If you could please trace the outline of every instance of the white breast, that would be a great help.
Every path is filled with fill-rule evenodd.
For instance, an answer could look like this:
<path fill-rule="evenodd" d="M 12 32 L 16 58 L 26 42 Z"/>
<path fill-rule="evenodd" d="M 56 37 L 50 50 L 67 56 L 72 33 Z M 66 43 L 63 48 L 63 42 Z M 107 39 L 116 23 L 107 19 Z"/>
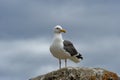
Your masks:
<path fill-rule="evenodd" d="M 65 59 L 69 57 L 68 53 L 67 55 L 66 52 L 63 48 L 63 41 L 59 41 L 55 40 L 54 41 L 50 47 L 50 50 L 53 56 L 60 59 Z"/>

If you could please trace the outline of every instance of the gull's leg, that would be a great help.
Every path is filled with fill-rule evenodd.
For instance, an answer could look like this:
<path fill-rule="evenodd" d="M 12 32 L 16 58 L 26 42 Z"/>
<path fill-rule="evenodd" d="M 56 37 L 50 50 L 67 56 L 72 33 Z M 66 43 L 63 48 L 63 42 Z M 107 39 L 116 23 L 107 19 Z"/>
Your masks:
<path fill-rule="evenodd" d="M 67 59 L 65 59 L 65 67 L 67 67 Z"/>
<path fill-rule="evenodd" d="M 61 59 L 59 59 L 59 69 L 61 69 Z"/>

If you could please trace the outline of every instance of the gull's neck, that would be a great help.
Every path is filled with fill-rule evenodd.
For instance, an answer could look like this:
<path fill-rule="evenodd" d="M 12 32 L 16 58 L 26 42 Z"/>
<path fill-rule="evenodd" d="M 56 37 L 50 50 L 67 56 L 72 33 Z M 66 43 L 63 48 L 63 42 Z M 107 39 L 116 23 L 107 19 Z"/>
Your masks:
<path fill-rule="evenodd" d="M 59 41 L 63 41 L 62 34 L 60 33 L 54 33 L 54 41 L 57 41 L 55 40 Z"/>

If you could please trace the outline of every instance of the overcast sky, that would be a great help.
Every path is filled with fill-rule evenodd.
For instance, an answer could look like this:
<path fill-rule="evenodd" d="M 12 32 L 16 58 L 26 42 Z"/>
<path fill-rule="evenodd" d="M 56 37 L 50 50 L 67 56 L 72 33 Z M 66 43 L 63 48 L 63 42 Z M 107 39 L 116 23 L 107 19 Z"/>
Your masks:
<path fill-rule="evenodd" d="M 89 67 L 100 67 L 118 73 L 116 74 L 120 74 L 120 0 L 0 0 L 0 55 L 0 80 L 27 80 L 32 77 L 33 77 L 50 72 L 50 71 L 57 70 L 59 66 L 58 65 L 58 60 L 52 56 L 50 52 L 49 51 L 49 47 L 51 43 L 53 35 L 53 27 L 57 25 L 60 25 L 67 30 L 67 34 L 63 34 L 65 40 L 66 39 L 72 41 L 79 52 L 83 55 L 84 59 L 84 60 L 77 64 L 70 61 L 68 61 L 68 66 Z M 64 63 L 63 66 L 64 68 Z"/>

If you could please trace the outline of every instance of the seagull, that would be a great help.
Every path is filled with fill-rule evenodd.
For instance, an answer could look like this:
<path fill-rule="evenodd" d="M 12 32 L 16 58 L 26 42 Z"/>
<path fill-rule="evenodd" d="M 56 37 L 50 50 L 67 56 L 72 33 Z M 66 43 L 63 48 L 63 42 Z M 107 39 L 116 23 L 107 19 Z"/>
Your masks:
<path fill-rule="evenodd" d="M 71 42 L 67 40 L 63 40 L 62 36 L 62 32 L 65 33 L 66 33 L 66 30 L 64 29 L 59 25 L 58 25 L 56 26 L 55 26 L 53 31 L 54 33 L 53 41 L 51 45 L 50 46 L 50 51 L 54 57 L 58 59 L 59 61 L 59 67 L 61 70 L 61 60 L 65 60 L 65 67 L 67 67 L 67 59 L 68 59 L 76 63 L 81 62 L 79 61 L 83 59 L 83 58 L 81 54 L 76 50 L 72 42 Z"/>

